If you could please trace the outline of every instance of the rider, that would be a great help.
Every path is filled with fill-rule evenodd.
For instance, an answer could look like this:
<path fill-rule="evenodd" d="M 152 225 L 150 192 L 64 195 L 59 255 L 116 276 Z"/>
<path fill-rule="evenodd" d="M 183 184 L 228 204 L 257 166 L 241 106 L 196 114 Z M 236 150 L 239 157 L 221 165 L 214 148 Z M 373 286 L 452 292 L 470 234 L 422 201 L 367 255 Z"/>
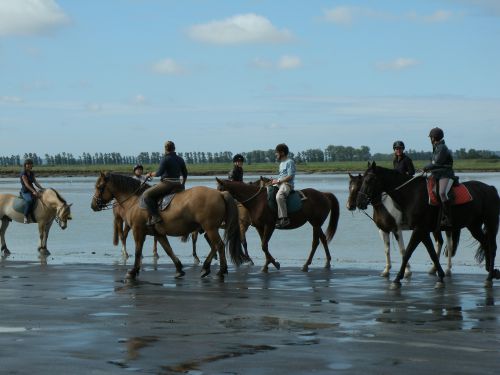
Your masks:
<path fill-rule="evenodd" d="M 38 182 L 32 169 L 33 167 L 33 159 L 25 159 L 23 166 L 23 170 L 20 175 L 21 187 L 21 195 L 26 202 L 24 209 L 24 224 L 29 224 L 29 214 L 33 219 L 33 223 L 35 220 L 33 212 L 33 208 L 35 203 L 35 199 L 40 196 L 40 192 L 36 190 L 34 186 L 35 186 L 39 189 L 43 189 L 41 185 Z"/>
<path fill-rule="evenodd" d="M 290 224 L 290 221 L 287 214 L 286 200 L 288 196 L 293 189 L 296 169 L 294 160 L 288 157 L 289 149 L 287 145 L 283 143 L 276 145 L 275 152 L 276 159 L 280 162 L 279 169 L 279 178 L 271 180 L 273 185 L 277 185 L 280 186 L 276 195 L 276 200 L 278 208 L 278 221 L 276 224 L 276 228 L 284 228 Z"/>
<path fill-rule="evenodd" d="M 143 183 L 147 180 L 147 176 L 143 175 L 143 171 L 144 171 L 143 165 L 139 164 L 138 164 L 134 166 L 133 171 L 134 175 L 133 178 L 138 180 L 142 183 Z"/>
<path fill-rule="evenodd" d="M 453 159 L 452 154 L 446 145 L 444 139 L 444 133 L 442 129 L 436 127 L 431 129 L 429 135 L 433 148 L 432 162 L 422 169 L 426 172 L 430 172 L 434 177 L 439 188 L 438 189 L 442 210 L 442 219 L 441 224 L 444 226 L 451 226 L 451 203 L 448 196 L 448 192 L 453 184 L 455 176 L 453 169 Z"/>
<path fill-rule="evenodd" d="M 233 165 L 234 163 L 233 169 L 229 172 L 228 176 L 229 180 L 240 182 L 243 182 L 243 170 L 242 166 L 245 160 L 243 156 L 240 154 L 236 154 L 233 158 Z"/>
<path fill-rule="evenodd" d="M 404 152 L 405 148 L 404 142 L 400 140 L 396 140 L 393 144 L 394 155 L 393 164 L 394 169 L 401 173 L 411 176 L 415 175 L 415 169 L 411 158 Z"/>
<path fill-rule="evenodd" d="M 184 160 L 175 153 L 175 144 L 171 141 L 167 141 L 165 144 L 165 154 L 160 163 L 158 170 L 155 172 L 148 172 L 147 177 L 161 176 L 161 182 L 147 189 L 144 193 L 144 201 L 146 204 L 151 217 L 147 224 L 149 225 L 153 225 L 161 222 L 162 220 L 158 210 L 158 200 L 164 196 L 176 190 L 184 190 L 185 183 L 188 175 Z"/>

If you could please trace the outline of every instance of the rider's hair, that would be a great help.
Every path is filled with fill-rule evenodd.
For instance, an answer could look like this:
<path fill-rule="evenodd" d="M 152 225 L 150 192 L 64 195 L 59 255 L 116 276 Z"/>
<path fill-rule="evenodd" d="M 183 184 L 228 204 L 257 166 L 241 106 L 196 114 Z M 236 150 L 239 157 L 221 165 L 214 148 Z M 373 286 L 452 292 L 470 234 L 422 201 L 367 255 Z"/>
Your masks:
<path fill-rule="evenodd" d="M 33 165 L 33 160 L 28 158 L 28 159 L 25 160 L 23 164 L 23 166 L 25 169 L 27 165 Z"/>
<path fill-rule="evenodd" d="M 283 152 L 285 154 L 283 155 L 288 155 L 289 151 L 289 149 L 287 145 L 283 143 L 276 145 L 275 151 L 279 153 L 279 152 Z"/>
<path fill-rule="evenodd" d="M 165 144 L 165 151 L 167 152 L 171 152 L 175 151 L 175 145 L 173 141 L 167 141 Z"/>

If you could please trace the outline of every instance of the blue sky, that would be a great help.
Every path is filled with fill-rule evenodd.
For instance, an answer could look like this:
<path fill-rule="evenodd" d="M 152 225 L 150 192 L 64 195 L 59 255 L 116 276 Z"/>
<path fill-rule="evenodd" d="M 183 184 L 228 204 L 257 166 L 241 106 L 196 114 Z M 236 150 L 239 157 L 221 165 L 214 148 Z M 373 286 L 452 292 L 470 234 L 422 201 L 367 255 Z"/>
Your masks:
<path fill-rule="evenodd" d="M 164 140 L 175 140 L 178 151 L 247 151 L 273 148 L 277 143 L 286 142 L 292 151 L 326 147 L 331 144 L 358 147 L 366 144 L 373 152 L 390 152 L 393 140 L 401 139 L 413 150 L 431 150 L 427 132 L 434 126 L 443 127 L 448 147 L 500 150 L 500 0 L 327 1 L 229 0 L 206 1 L 184 0 L 0 0 L 0 155 L 69 152 L 78 155 L 84 152 L 119 152 L 123 155 L 135 155 L 143 151 L 162 151 Z"/>

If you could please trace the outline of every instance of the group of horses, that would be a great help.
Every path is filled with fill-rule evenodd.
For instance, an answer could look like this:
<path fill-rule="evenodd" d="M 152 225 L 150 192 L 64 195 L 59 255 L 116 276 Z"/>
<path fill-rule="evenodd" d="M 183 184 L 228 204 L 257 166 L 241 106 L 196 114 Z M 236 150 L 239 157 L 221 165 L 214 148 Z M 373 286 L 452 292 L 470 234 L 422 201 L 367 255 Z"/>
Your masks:
<path fill-rule="evenodd" d="M 139 273 L 144 243 L 146 236 L 154 236 L 155 244 L 159 243 L 172 260 L 176 268 L 175 278 L 184 276 L 183 266 L 170 245 L 168 237 L 182 237 L 185 241 L 190 235 L 193 242 L 193 257 L 199 262 L 196 252 L 196 240 L 202 232 L 211 249 L 202 266 L 201 277 L 209 275 L 212 261 L 217 256 L 219 260 L 219 270 L 217 274 L 222 280 L 228 272 L 226 251 L 233 264 L 238 266 L 247 261 L 253 264 L 247 250 L 245 233 L 250 225 L 257 229 L 266 261 L 261 270 L 267 273 L 270 264 L 280 270 L 280 264 L 272 255 L 269 249 L 269 241 L 275 229 L 278 214 L 268 203 L 268 180 L 263 178 L 253 183 L 244 183 L 216 178 L 217 189 L 202 186 L 198 186 L 176 193 L 168 208 L 160 212 L 163 222 L 148 227 L 148 211 L 139 206 L 140 197 L 149 185 L 127 176 L 108 172 L 99 174 L 90 206 L 95 212 L 113 208 L 115 218 L 113 239 L 115 246 L 121 238 L 123 255 L 129 257 L 126 248 L 126 240 L 129 230 L 134 235 L 135 257 L 132 269 L 127 272 L 127 278 L 135 279 Z M 442 231 L 446 231 L 448 264 L 446 275 L 451 273 L 451 258 L 456 252 L 462 228 L 467 228 L 480 245 L 476 256 L 478 260 L 485 260 L 487 275 L 485 286 L 492 286 L 493 279 L 500 279 L 500 271 L 494 267 L 500 210 L 500 198 L 495 187 L 476 181 L 465 182 L 472 199 L 467 203 L 452 206 L 452 228 L 441 228 L 439 207 L 429 205 L 426 179 L 423 175 L 412 177 L 378 166 L 373 161 L 364 173 L 356 176 L 349 174 L 349 196 L 346 207 L 352 211 L 356 209 L 365 210 L 370 203 L 373 207 L 373 220 L 379 229 L 385 244 L 386 254 L 386 265 L 381 275 L 388 276 L 391 266 L 389 238 L 391 232 L 397 240 L 402 256 L 401 267 L 391 285 L 394 289 L 401 287 L 401 279 L 411 274 L 409 261 L 414 250 L 420 243 L 424 244 L 433 263 L 430 273 L 438 273 L 436 287 L 443 287 L 445 273 L 438 261 L 443 247 Z M 339 217 L 339 203 L 334 194 L 309 188 L 302 190 L 302 207 L 298 211 L 289 213 L 290 225 L 285 230 L 301 227 L 307 222 L 312 225 L 313 233 L 311 249 L 302 269 L 307 272 L 319 243 L 323 245 L 326 257 L 325 268 L 331 268 L 331 257 L 328 245 L 336 233 Z M 40 234 L 40 252 L 48 253 L 46 246 L 48 232 L 54 219 L 64 229 L 71 218 L 70 205 L 53 189 L 46 189 L 41 196 L 34 211 Z M 0 232 L 2 251 L 5 256 L 10 253 L 5 242 L 5 232 L 10 221 L 14 220 L 22 222 L 23 214 L 14 210 L 14 200 L 20 198 L 4 193 L 0 198 L 0 217 L 2 221 Z M 412 234 L 405 249 L 401 230 L 411 230 Z M 326 234 L 321 228 L 329 216 Z M 430 236 L 432 232 L 436 242 L 436 250 Z M 220 227 L 224 232 L 222 239 L 219 233 Z"/>

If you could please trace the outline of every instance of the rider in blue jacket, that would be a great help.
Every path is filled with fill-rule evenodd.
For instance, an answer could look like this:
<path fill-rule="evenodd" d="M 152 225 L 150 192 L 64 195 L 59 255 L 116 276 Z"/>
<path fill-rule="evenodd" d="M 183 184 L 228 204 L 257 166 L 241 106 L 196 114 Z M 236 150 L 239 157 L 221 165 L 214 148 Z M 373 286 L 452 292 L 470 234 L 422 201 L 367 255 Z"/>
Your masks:
<path fill-rule="evenodd" d="M 26 159 L 23 165 L 23 170 L 20 175 L 21 189 L 21 195 L 26 202 L 24 209 L 24 223 L 27 224 L 30 222 L 29 217 L 33 218 L 32 222 L 35 222 L 33 211 L 34 206 L 36 198 L 40 196 L 40 192 L 35 189 L 35 185 L 39 189 L 43 189 L 41 185 L 38 182 L 32 169 L 33 167 L 33 160 L 29 159 Z"/>

